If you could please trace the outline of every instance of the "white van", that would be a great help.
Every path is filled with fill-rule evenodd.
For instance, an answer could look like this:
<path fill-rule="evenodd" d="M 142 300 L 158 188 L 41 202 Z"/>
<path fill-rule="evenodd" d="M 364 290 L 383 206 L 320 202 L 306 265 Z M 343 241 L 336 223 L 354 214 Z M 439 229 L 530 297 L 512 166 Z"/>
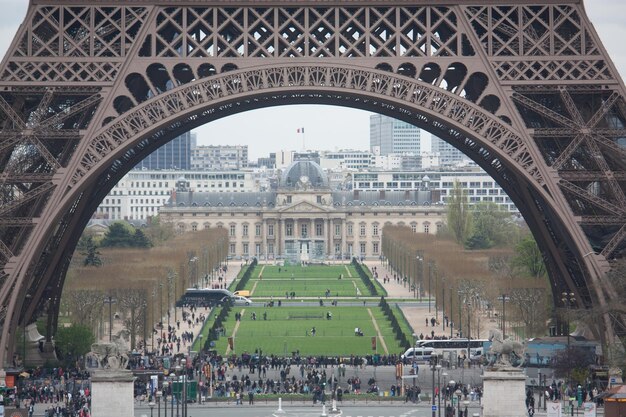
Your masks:
<path fill-rule="evenodd" d="M 233 298 L 233 305 L 238 306 L 247 306 L 251 304 L 252 302 L 251 300 L 245 297 L 237 295 L 236 294 Z"/>
<path fill-rule="evenodd" d="M 422 362 L 426 362 L 430 361 L 431 356 L 434 352 L 435 349 L 431 347 L 417 347 L 415 348 L 409 348 L 401 357 L 410 361 Z M 415 359 L 414 357 L 415 354 Z"/>

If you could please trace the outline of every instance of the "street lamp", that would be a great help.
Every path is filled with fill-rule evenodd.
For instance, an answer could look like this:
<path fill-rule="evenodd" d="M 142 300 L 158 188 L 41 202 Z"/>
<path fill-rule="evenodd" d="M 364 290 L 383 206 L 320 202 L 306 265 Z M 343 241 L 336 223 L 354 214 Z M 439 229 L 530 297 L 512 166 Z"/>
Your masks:
<path fill-rule="evenodd" d="M 187 373 L 186 362 L 187 362 L 185 358 L 183 358 L 182 360 L 181 358 L 182 374 L 182 379 L 183 377 L 182 384 L 182 415 L 183 417 L 187 417 Z"/>
<path fill-rule="evenodd" d="M 416 385 L 417 373 L 418 373 L 417 369 L 416 356 L 416 345 L 417 337 L 416 333 L 412 333 L 414 343 L 413 344 L 412 364 L 413 386 L 412 397 L 413 401 L 415 401 Z"/>
<path fill-rule="evenodd" d="M 441 364 L 436 363 L 436 356 L 435 359 L 432 364 L 431 371 L 432 369 L 432 399 L 431 403 L 432 407 L 431 406 L 432 412 L 432 417 L 436 417 L 435 408 L 435 371 L 437 371 L 438 377 L 441 369 Z M 439 402 L 439 408 L 440 406 L 440 400 Z M 439 396 L 440 398 L 440 393 Z"/>
<path fill-rule="evenodd" d="M 161 409 L 160 404 L 161 404 L 160 400 L 162 395 L 162 391 L 161 390 L 157 390 L 156 395 L 157 401 L 158 417 L 161 417 Z"/>
<path fill-rule="evenodd" d="M 441 375 L 441 365 L 439 365 L 438 374 L 438 385 L 439 389 L 438 402 L 438 417 L 441 417 L 441 398 L 442 394 Z M 445 371 L 443 374 L 444 379 L 444 383 L 443 385 L 445 388 L 446 384 L 446 379 L 448 375 Z M 444 407 L 445 405 L 445 398 L 444 400 Z"/>
<path fill-rule="evenodd" d="M 464 400 L 463 403 L 465 407 L 464 412 L 464 417 L 468 417 L 468 408 L 469 402 L 468 400 Z"/>
<path fill-rule="evenodd" d="M 109 305 L 109 342 L 113 341 L 112 340 L 112 304 L 117 302 L 117 300 L 110 295 L 106 297 L 105 297 L 103 301 L 104 303 Z"/>
<path fill-rule="evenodd" d="M 168 273 L 167 280 L 168 284 L 167 291 L 167 310 L 168 326 L 168 330 L 169 332 L 170 322 L 170 316 L 171 318 L 170 308 L 171 304 L 170 303 L 170 295 L 172 284 L 174 278 L 174 274 L 173 271 L 169 270 Z"/>
<path fill-rule="evenodd" d="M 458 417 L 462 417 L 461 406 L 460 402 L 461 402 L 462 391 L 459 389 L 458 389 L 453 393 L 456 395 L 457 399 L 457 404 L 456 402 L 457 409 L 457 413 Z"/>
<path fill-rule="evenodd" d="M 150 408 L 150 412 L 151 410 L 150 416 L 153 417 L 153 410 L 156 404 L 152 401 L 148 403 L 148 404 Z"/>
<path fill-rule="evenodd" d="M 432 278 L 434 265 L 433 261 L 429 261 L 428 264 L 429 269 L 428 270 L 428 277 L 429 281 L 428 290 L 428 300 L 429 314 L 431 313 L 431 309 L 432 287 Z M 438 320 L 437 309 L 436 300 L 435 302 L 435 318 L 437 322 Z"/>
<path fill-rule="evenodd" d="M 503 340 L 505 339 L 506 321 L 505 322 L 506 317 L 505 312 L 505 307 L 506 301 L 509 301 L 510 299 L 506 294 L 502 294 L 502 295 L 498 297 L 498 300 L 502 301 L 502 336 Z"/>
<path fill-rule="evenodd" d="M 424 254 L 422 250 L 418 250 L 417 253 L 416 259 L 418 263 L 417 265 L 416 278 L 414 282 L 414 297 L 417 298 L 415 291 L 418 291 L 420 300 L 420 302 L 422 297 L 423 277 L 423 270 Z M 417 289 L 418 284 L 419 286 L 419 292 Z"/>
<path fill-rule="evenodd" d="M 567 338 L 568 372 L 568 387 L 570 384 L 570 367 L 571 369 L 570 360 L 570 316 L 569 312 L 571 307 L 575 305 L 576 299 L 574 296 L 575 294 L 571 292 L 562 292 L 562 301 L 566 309 L 566 328 Z"/>
<path fill-rule="evenodd" d="M 448 377 L 448 373 L 444 371 L 443 376 L 443 387 L 445 387 L 445 389 L 443 397 L 443 408 L 447 408 L 448 406 L 448 385 L 446 384 L 446 380 Z M 439 416 L 437 417 L 441 417 L 441 385 L 439 385 Z"/>
<path fill-rule="evenodd" d="M 167 392 L 169 384 L 167 381 L 164 381 L 163 384 L 163 390 L 164 410 L 164 416 L 167 417 L 167 400 L 168 392 Z M 173 417 L 173 411 L 172 413 L 172 417 Z"/>

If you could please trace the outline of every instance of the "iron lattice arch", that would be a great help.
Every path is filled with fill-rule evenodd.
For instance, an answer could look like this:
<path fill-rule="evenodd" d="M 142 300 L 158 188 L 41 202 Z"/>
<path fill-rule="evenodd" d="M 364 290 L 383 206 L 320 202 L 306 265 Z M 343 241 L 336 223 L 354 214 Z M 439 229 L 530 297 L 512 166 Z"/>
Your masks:
<path fill-rule="evenodd" d="M 193 1 L 113 0 L 104 6 L 82 0 L 32 0 L 26 18 L 0 67 L 0 166 L 2 175 L 0 217 L 0 361 L 6 365 L 12 357 L 16 328 L 48 313 L 48 342 L 54 333 L 63 281 L 76 243 L 89 217 L 114 184 L 141 159 L 182 132 L 227 115 L 263 107 L 301 103 L 343 105 L 382 113 L 424 128 L 452 143 L 489 172 L 516 203 L 540 244 L 549 272 L 553 293 L 574 292 L 580 308 L 605 307 L 617 297 L 606 275 L 613 259 L 623 257 L 626 250 L 625 157 L 626 143 L 624 85 L 578 1 L 512 1 L 505 5 L 476 5 L 463 0 L 442 7 L 425 1 L 314 1 L 205 1 L 196 7 Z M 622 333 L 621 318 L 605 314 L 596 331 L 609 342 Z"/>

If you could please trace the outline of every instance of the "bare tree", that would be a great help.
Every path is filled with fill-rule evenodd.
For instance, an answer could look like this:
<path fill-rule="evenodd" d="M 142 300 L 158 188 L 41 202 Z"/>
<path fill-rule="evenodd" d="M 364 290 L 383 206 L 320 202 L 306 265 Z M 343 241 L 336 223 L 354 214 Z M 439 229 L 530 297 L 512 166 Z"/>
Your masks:
<path fill-rule="evenodd" d="M 546 316 L 546 288 L 516 288 L 511 290 L 509 297 L 509 301 L 518 311 L 520 320 L 524 323 L 526 331 L 526 337 L 530 337 L 542 332 L 543 328 L 542 322 Z"/>
<path fill-rule="evenodd" d="M 99 290 L 73 290 L 67 292 L 67 303 L 71 316 L 71 320 L 73 324 L 84 325 L 94 329 L 102 314 L 103 304 L 103 293 Z"/>
<path fill-rule="evenodd" d="M 144 315 L 146 310 L 145 306 L 147 302 L 146 297 L 146 293 L 144 290 L 136 289 L 126 289 L 122 291 L 118 291 L 118 303 L 124 316 L 123 322 L 124 326 L 130 333 L 130 344 L 131 350 L 136 348 L 136 337 L 141 334 L 144 330 L 145 319 Z"/>

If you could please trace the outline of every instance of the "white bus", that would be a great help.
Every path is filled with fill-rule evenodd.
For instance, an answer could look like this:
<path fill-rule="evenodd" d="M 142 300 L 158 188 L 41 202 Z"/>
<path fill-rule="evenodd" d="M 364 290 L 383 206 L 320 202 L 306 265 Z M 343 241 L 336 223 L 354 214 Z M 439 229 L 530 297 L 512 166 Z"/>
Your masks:
<path fill-rule="evenodd" d="M 434 349 L 434 354 L 439 355 L 445 352 L 455 352 L 460 355 L 469 349 L 468 357 L 475 356 L 477 352 L 483 353 L 490 343 L 488 339 L 472 339 L 468 340 L 467 338 L 455 338 L 440 340 L 435 339 L 417 340 L 415 346 L 425 348 L 429 347 Z"/>

